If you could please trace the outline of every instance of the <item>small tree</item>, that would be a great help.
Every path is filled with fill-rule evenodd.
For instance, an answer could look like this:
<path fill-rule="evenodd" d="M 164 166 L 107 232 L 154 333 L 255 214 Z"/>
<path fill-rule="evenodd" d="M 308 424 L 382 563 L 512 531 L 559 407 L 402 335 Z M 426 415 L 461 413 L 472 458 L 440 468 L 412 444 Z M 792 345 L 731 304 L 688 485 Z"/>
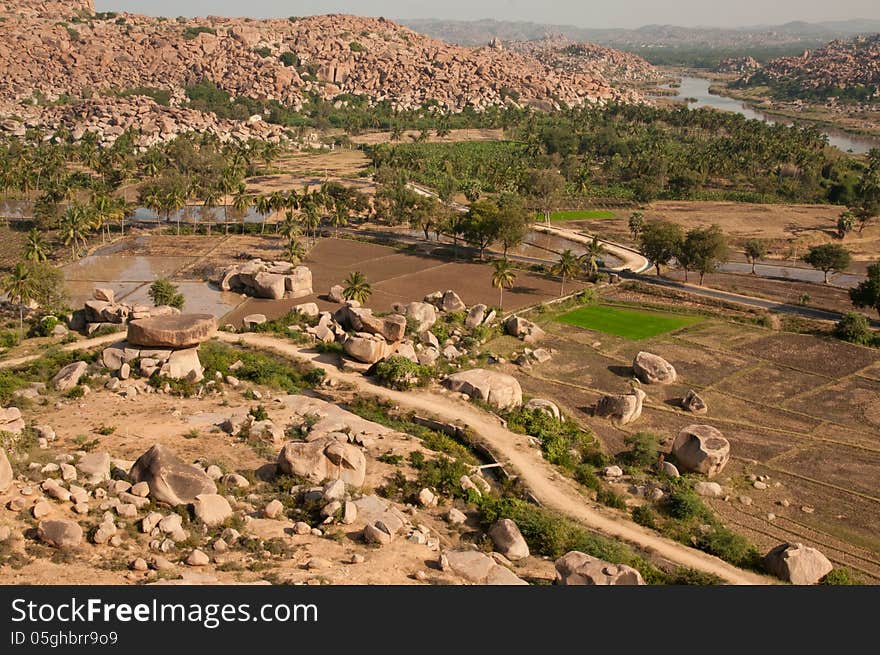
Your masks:
<path fill-rule="evenodd" d="M 654 265 L 657 275 L 660 275 L 661 266 L 667 265 L 681 251 L 681 247 L 684 242 L 684 233 L 681 227 L 676 224 L 665 221 L 650 221 L 643 226 L 639 239 L 640 251 Z"/>
<path fill-rule="evenodd" d="M 715 271 L 719 261 L 725 257 L 727 252 L 726 239 L 719 226 L 715 225 L 705 228 L 695 228 L 689 231 L 681 251 L 686 253 L 691 266 L 700 276 L 700 284 L 702 287 L 705 274 Z"/>
<path fill-rule="evenodd" d="M 856 312 L 849 312 L 835 325 L 834 335 L 838 338 L 853 343 L 864 345 L 871 345 L 874 341 L 875 337 L 870 329 L 868 319 L 863 315 Z"/>
<path fill-rule="evenodd" d="M 364 305 L 372 294 L 371 286 L 362 272 L 356 271 L 349 274 L 345 281 L 345 287 L 343 291 L 343 297 L 347 300 L 352 300 Z"/>
<path fill-rule="evenodd" d="M 45 262 L 48 258 L 49 249 L 42 234 L 38 229 L 34 228 L 28 232 L 24 255 L 25 259 L 31 262 Z"/>
<path fill-rule="evenodd" d="M 167 305 L 179 309 L 183 308 L 185 301 L 184 295 L 179 292 L 178 287 L 166 278 L 161 278 L 153 282 L 149 289 L 148 294 L 155 306 L 160 306 Z"/>
<path fill-rule="evenodd" d="M 2 287 L 4 292 L 8 295 L 9 299 L 13 301 L 18 305 L 20 322 L 20 331 L 23 335 L 23 322 L 24 308 L 32 299 L 32 288 L 31 269 L 23 262 L 19 262 L 14 267 L 10 273 L 4 278 Z"/>
<path fill-rule="evenodd" d="M 818 270 L 824 271 L 824 283 L 828 285 L 828 279 L 829 273 L 833 271 L 838 272 L 845 270 L 851 264 L 851 256 L 849 251 L 840 244 L 825 244 L 811 247 L 808 253 L 803 257 L 803 261 Z"/>
<path fill-rule="evenodd" d="M 623 453 L 621 458 L 624 463 L 639 467 L 648 467 L 653 465 L 657 462 L 659 454 L 659 438 L 655 435 L 649 432 L 640 432 L 632 435 L 628 435 L 624 440 L 624 444 L 630 449 Z"/>
<path fill-rule="evenodd" d="M 640 235 L 645 222 L 644 215 L 642 211 L 636 211 L 631 214 L 628 220 L 628 227 L 633 239 L 637 239 Z"/>
<path fill-rule="evenodd" d="M 861 282 L 854 288 L 849 291 L 850 298 L 853 305 L 859 308 L 871 308 L 875 310 L 880 314 L 880 263 L 876 263 L 868 266 L 867 271 L 867 279 Z"/>
<path fill-rule="evenodd" d="M 751 273 L 756 276 L 755 266 L 757 262 L 765 257 L 767 252 L 766 247 L 762 241 L 755 239 L 751 239 L 745 242 L 744 248 L 745 255 L 752 268 Z"/>
<path fill-rule="evenodd" d="M 845 210 L 840 215 L 836 224 L 838 238 L 842 240 L 854 229 L 855 221 L 855 214 L 849 210 Z"/>
<path fill-rule="evenodd" d="M 499 290 L 500 294 L 499 301 L 499 307 L 503 308 L 503 292 L 504 288 L 511 289 L 516 281 L 516 273 L 507 259 L 502 259 L 493 262 L 493 273 L 491 282 L 493 287 Z"/>

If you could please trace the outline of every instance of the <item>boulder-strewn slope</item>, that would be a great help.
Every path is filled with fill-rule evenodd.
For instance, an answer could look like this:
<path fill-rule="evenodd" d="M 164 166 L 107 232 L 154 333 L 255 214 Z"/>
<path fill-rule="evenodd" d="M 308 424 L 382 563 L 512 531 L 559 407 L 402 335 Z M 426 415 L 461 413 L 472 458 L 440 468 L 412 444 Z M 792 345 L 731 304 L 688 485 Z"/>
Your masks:
<path fill-rule="evenodd" d="M 559 71 L 599 76 L 615 84 L 634 84 L 660 81 L 664 76 L 660 71 L 640 56 L 586 42 L 577 42 L 561 35 L 549 35 L 543 39 L 530 41 L 512 42 L 508 47 L 513 51 L 533 56 L 541 62 Z"/>
<path fill-rule="evenodd" d="M 774 82 L 784 82 L 807 89 L 823 89 L 861 87 L 875 87 L 880 85 L 880 34 L 871 36 L 859 37 L 849 40 L 836 40 L 819 49 L 806 51 L 800 57 L 783 57 L 771 60 L 757 71 L 750 71 L 741 80 L 747 83 L 756 74 L 763 80 Z"/>
<path fill-rule="evenodd" d="M 547 108 L 631 97 L 628 93 L 615 90 L 598 71 L 554 68 L 527 54 L 505 52 L 491 47 L 467 48 L 443 43 L 381 18 L 330 15 L 293 19 L 256 20 L 215 17 L 187 19 L 163 19 L 131 14 L 102 14 L 61 21 L 56 4 L 24 0 L 0 6 L 5 18 L 0 27 L 0 115 L 15 116 L 38 95 L 41 106 L 61 98 L 66 107 L 38 107 L 42 113 L 67 125 L 62 114 L 92 112 L 90 103 L 130 105 L 131 99 L 117 97 L 139 89 L 160 89 L 170 92 L 169 107 L 161 108 L 162 117 L 150 116 L 152 122 L 198 120 L 173 113 L 186 104 L 185 87 L 203 81 L 212 82 L 231 95 L 277 101 L 296 108 L 312 96 L 334 101 L 344 94 L 366 96 L 375 101 L 387 100 L 402 109 L 417 108 L 431 100 L 452 111 L 518 102 Z M 135 113 L 151 113 L 149 108 L 139 107 Z M 67 15 L 83 9 L 81 1 Z M 32 109 L 23 115 L 35 121 Z"/>

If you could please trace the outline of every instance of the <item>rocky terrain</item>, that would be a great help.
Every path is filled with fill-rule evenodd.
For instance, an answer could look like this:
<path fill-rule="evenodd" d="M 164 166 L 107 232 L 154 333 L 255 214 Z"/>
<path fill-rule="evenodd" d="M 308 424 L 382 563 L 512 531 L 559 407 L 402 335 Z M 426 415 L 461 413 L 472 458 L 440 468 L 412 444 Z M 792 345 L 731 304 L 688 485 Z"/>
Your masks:
<path fill-rule="evenodd" d="M 819 49 L 805 51 L 800 57 L 784 57 L 773 59 L 758 69 L 747 70 L 740 82 L 748 84 L 757 73 L 760 77 L 760 81 L 779 82 L 796 85 L 805 89 L 845 88 L 858 87 L 875 87 L 875 91 L 880 82 L 880 34 L 846 40 L 836 40 Z"/>
<path fill-rule="evenodd" d="M 336 15 L 291 19 L 257 20 L 214 17 L 170 20 L 130 14 L 102 14 L 80 17 L 88 5 L 79 3 L 65 11 L 61 3 L 23 2 L 7 2 L 0 13 L 6 19 L 0 23 L 0 115 L 7 130 L 40 123 L 74 129 L 81 126 L 111 132 L 146 123 L 164 137 L 185 129 L 228 133 L 233 128 L 218 121 L 186 110 L 185 86 L 208 81 L 231 95 L 278 102 L 296 110 L 312 95 L 332 102 L 344 94 L 369 97 L 373 101 L 389 101 L 401 109 L 419 108 L 431 100 L 447 110 L 478 109 L 517 101 L 545 108 L 635 97 L 616 89 L 597 71 L 557 69 L 526 54 L 506 52 L 489 47 L 471 48 L 449 45 L 383 19 Z M 167 107 L 131 94 L 148 93 L 157 89 L 170 93 Z M 247 127 L 247 133 L 267 130 L 254 118 Z"/>
<path fill-rule="evenodd" d="M 662 73 L 640 56 L 586 42 L 576 42 L 562 35 L 549 35 L 543 39 L 531 41 L 517 41 L 507 44 L 510 50 L 530 55 L 559 71 L 601 76 L 615 84 L 623 85 L 658 82 L 664 77 Z"/>

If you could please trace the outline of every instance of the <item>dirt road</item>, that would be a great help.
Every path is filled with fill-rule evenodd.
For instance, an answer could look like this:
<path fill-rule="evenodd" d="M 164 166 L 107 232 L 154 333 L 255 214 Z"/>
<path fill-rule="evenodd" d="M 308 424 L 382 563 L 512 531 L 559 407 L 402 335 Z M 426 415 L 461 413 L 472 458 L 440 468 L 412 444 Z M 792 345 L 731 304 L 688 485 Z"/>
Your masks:
<path fill-rule="evenodd" d="M 773 584 L 769 578 L 737 568 L 719 559 L 660 536 L 624 518 L 622 514 L 601 509 L 585 496 L 573 482 L 564 477 L 543 459 L 539 450 L 531 446 L 527 437 L 512 432 L 503 427 L 497 418 L 468 403 L 440 393 L 428 391 L 398 392 L 374 384 L 359 374 L 346 373 L 323 361 L 321 355 L 303 350 L 291 342 L 270 335 L 218 333 L 219 340 L 273 351 L 298 360 L 316 363 L 326 370 L 328 377 L 350 384 L 361 392 L 372 394 L 417 412 L 431 414 L 447 420 L 453 417 L 473 430 L 512 473 L 516 474 L 542 504 L 574 519 L 589 528 L 603 534 L 632 544 L 676 564 L 716 575 L 729 584 Z"/>

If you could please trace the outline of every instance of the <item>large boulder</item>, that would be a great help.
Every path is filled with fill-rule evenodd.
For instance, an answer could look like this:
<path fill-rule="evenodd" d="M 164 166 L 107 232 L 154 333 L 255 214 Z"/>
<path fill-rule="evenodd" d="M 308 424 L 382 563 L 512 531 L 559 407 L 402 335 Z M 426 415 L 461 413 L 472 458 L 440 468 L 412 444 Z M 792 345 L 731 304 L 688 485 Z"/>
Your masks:
<path fill-rule="evenodd" d="M 546 333 L 538 326 L 534 323 L 518 316 L 514 315 L 505 320 L 504 325 L 505 332 L 509 335 L 522 339 L 525 343 L 534 343 L 542 339 Z"/>
<path fill-rule="evenodd" d="M 0 432 L 16 435 L 20 434 L 25 429 L 25 422 L 22 417 L 20 410 L 16 407 L 11 407 L 7 408 L 0 408 Z"/>
<path fill-rule="evenodd" d="M 215 483 L 198 466 L 186 464 L 164 446 L 156 444 L 143 454 L 133 465 L 129 474 L 133 483 L 145 482 L 149 485 L 151 498 L 155 501 L 175 506 L 193 503 L 200 494 L 216 494 L 217 490 Z"/>
<path fill-rule="evenodd" d="M 80 380 L 87 370 L 88 366 L 86 362 L 79 361 L 70 364 L 62 368 L 52 379 L 52 384 L 58 391 L 65 392 L 69 391 L 78 385 Z"/>
<path fill-rule="evenodd" d="M 388 353 L 388 345 L 384 338 L 380 335 L 375 335 L 364 332 L 359 332 L 353 335 L 349 335 L 343 343 L 344 350 L 347 355 L 352 358 L 363 363 L 373 364 L 385 358 Z"/>
<path fill-rule="evenodd" d="M 105 451 L 84 454 L 75 467 L 82 473 L 86 480 L 92 484 L 96 484 L 111 478 L 111 455 Z"/>
<path fill-rule="evenodd" d="M 40 540 L 49 545 L 60 549 L 73 548 L 77 546 L 82 542 L 83 536 L 83 531 L 81 526 L 74 521 L 63 519 L 57 519 L 53 520 L 44 520 L 39 523 L 38 528 L 38 536 Z"/>
<path fill-rule="evenodd" d="M 259 298 L 279 300 L 284 298 L 286 290 L 285 276 L 275 273 L 270 273 L 263 271 L 253 276 L 250 285 L 251 294 Z"/>
<path fill-rule="evenodd" d="M 12 468 L 4 449 L 0 448 L 0 494 L 4 493 L 11 487 L 14 477 Z"/>
<path fill-rule="evenodd" d="M 577 586 L 592 585 L 644 585 L 645 583 L 639 571 L 629 566 L 613 564 L 577 551 L 572 551 L 555 561 L 557 585 Z"/>
<path fill-rule="evenodd" d="M 710 478 L 715 476 L 723 470 L 730 458 L 730 444 L 720 431 L 709 425 L 692 425 L 682 429 L 672 445 L 672 454 L 676 459 L 679 469 L 703 474 Z"/>
<path fill-rule="evenodd" d="M 500 565 L 491 557 L 482 552 L 471 550 L 461 550 L 459 551 L 446 551 L 440 555 L 440 566 L 443 571 L 454 573 L 470 583 L 490 585 L 523 585 L 528 584 L 505 567 Z"/>
<path fill-rule="evenodd" d="M 411 302 L 403 307 L 403 312 L 406 317 L 412 318 L 415 323 L 415 332 L 420 333 L 427 331 L 436 323 L 437 317 L 437 313 L 435 307 L 431 304 L 424 302 Z"/>
<path fill-rule="evenodd" d="M 335 303 L 342 303 L 346 301 L 343 295 L 344 291 L 344 287 L 341 285 L 333 285 L 327 295 L 327 301 Z"/>
<path fill-rule="evenodd" d="M 355 446 L 338 440 L 333 435 L 312 441 L 305 442 L 295 441 L 288 442 L 281 450 L 278 460 L 278 467 L 283 473 L 307 478 L 316 483 L 339 479 L 351 486 L 360 487 L 364 483 L 366 471 L 366 460 L 361 450 Z"/>
<path fill-rule="evenodd" d="M 817 583 L 833 570 L 833 566 L 826 556 L 818 550 L 799 543 L 783 543 L 771 550 L 764 558 L 764 566 L 767 571 L 774 575 L 795 585 L 812 585 Z"/>
<path fill-rule="evenodd" d="M 130 322 L 128 327 L 127 342 L 136 346 L 155 348 L 170 348 L 179 349 L 195 347 L 213 336 L 217 328 L 217 322 L 214 316 L 207 314 L 179 314 L 141 319 Z"/>
<path fill-rule="evenodd" d="M 522 390 L 518 381 L 512 376 L 499 372 L 482 369 L 472 369 L 454 374 L 446 378 L 442 383 L 445 387 L 455 392 L 463 393 L 473 398 L 477 398 L 500 410 L 508 410 L 516 408 L 522 404 Z"/>
<path fill-rule="evenodd" d="M 312 273 L 307 267 L 294 265 L 286 262 L 264 262 L 258 258 L 242 264 L 236 264 L 225 270 L 219 281 L 220 289 L 226 291 L 237 291 L 253 297 L 271 299 L 280 299 L 285 297 L 296 298 L 312 295 Z"/>
<path fill-rule="evenodd" d="M 494 545 L 495 551 L 503 555 L 513 561 L 526 558 L 530 555 L 529 548 L 516 523 L 510 519 L 505 518 L 498 521 L 489 529 L 488 534 Z"/>
<path fill-rule="evenodd" d="M 641 416 L 643 403 L 646 393 L 640 389 L 633 389 L 630 394 L 620 395 L 607 395 L 602 397 L 597 403 L 595 412 L 597 416 L 608 417 L 621 426 L 634 422 Z"/>
<path fill-rule="evenodd" d="M 668 362 L 661 357 L 648 352 L 640 351 L 635 357 L 633 363 L 633 368 L 635 376 L 644 383 L 649 384 L 670 384 L 676 381 L 677 375 L 675 368 Z"/>

